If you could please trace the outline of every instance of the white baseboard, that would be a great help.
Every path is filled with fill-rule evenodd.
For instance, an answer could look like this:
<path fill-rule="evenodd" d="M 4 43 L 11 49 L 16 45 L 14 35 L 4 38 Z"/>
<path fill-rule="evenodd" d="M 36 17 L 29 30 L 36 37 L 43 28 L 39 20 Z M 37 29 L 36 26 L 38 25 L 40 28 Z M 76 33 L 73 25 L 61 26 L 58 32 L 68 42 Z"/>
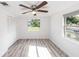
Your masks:
<path fill-rule="evenodd" d="M 7 52 L 9 47 L 14 44 L 17 40 L 17 39 L 9 45 L 7 49 L 3 51 L 0 55 L 1 57 Z"/>
<path fill-rule="evenodd" d="M 15 40 L 15 41 L 10 44 L 8 48 L 14 44 L 18 39 Z"/>
<path fill-rule="evenodd" d="M 6 53 L 8 49 L 5 49 L 7 50 L 3 50 L 5 51 L 1 53 L 0 56 L 1 57 Z"/>

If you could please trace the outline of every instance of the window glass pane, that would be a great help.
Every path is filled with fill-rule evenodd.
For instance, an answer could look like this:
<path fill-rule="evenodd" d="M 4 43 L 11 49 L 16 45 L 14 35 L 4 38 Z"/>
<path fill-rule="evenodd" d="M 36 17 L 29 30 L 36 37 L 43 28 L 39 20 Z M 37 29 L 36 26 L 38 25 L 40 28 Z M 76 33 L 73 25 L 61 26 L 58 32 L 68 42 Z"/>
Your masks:
<path fill-rule="evenodd" d="M 40 31 L 40 19 L 31 19 L 33 20 L 29 20 L 28 23 L 28 31 L 31 32 L 36 31 Z"/>
<path fill-rule="evenodd" d="M 67 36 L 68 37 L 79 41 L 79 15 L 73 15 L 75 16 L 70 16 L 65 18 L 65 36 Z"/>

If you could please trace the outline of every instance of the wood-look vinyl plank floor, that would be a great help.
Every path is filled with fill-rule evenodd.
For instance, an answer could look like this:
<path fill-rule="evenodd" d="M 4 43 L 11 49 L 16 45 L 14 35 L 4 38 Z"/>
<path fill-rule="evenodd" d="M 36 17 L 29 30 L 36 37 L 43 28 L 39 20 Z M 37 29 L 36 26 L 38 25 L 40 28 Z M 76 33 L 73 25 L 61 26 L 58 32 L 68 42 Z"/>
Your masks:
<path fill-rule="evenodd" d="M 60 49 L 51 41 L 48 39 L 20 39 L 16 41 L 8 50 L 3 56 L 4 57 L 67 57 L 69 56 Z"/>

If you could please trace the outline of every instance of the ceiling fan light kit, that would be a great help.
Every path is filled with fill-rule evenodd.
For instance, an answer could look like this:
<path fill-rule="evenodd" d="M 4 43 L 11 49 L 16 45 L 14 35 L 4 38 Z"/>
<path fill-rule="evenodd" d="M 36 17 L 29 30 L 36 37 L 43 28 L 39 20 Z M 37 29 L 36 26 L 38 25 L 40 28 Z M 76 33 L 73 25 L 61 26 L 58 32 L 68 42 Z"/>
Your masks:
<path fill-rule="evenodd" d="M 36 11 L 32 11 L 32 14 L 36 14 Z"/>

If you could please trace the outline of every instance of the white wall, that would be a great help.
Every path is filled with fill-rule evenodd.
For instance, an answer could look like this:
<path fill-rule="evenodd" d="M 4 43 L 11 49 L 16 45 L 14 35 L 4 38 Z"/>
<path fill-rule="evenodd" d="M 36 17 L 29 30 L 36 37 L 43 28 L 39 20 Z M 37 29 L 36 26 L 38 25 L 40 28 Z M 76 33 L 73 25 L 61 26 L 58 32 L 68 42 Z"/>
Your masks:
<path fill-rule="evenodd" d="M 79 58 L 79 42 L 76 41 L 72 39 L 65 38 L 64 35 L 64 21 L 63 14 L 69 13 L 73 11 L 79 10 L 79 6 L 78 8 L 79 5 L 75 5 L 71 7 L 62 11 L 51 16 L 51 34 L 50 39 L 58 46 L 66 53 L 70 56 L 74 57 L 75 55 L 75 57 L 78 56 Z"/>
<path fill-rule="evenodd" d="M 28 20 L 35 18 L 36 17 L 31 16 L 27 16 L 25 17 L 24 15 L 22 16 L 23 15 L 16 17 L 17 23 L 17 36 L 18 34 L 17 38 L 20 39 L 48 39 L 49 37 L 49 25 L 50 19 L 46 16 L 37 17 L 39 20 L 40 18 L 40 31 L 38 32 L 30 32 L 26 31 L 28 30 L 27 24 Z"/>
<path fill-rule="evenodd" d="M 4 12 L 1 8 L 0 10 L 0 56 L 1 56 L 7 51 L 9 46 L 11 46 L 11 44 L 15 41 L 16 37 L 16 32 L 15 28 L 16 30 L 14 23 L 13 22 L 11 23 L 7 22 L 14 19 L 9 18 L 11 19 L 9 21 L 8 17 L 9 15 L 5 10 Z"/>

